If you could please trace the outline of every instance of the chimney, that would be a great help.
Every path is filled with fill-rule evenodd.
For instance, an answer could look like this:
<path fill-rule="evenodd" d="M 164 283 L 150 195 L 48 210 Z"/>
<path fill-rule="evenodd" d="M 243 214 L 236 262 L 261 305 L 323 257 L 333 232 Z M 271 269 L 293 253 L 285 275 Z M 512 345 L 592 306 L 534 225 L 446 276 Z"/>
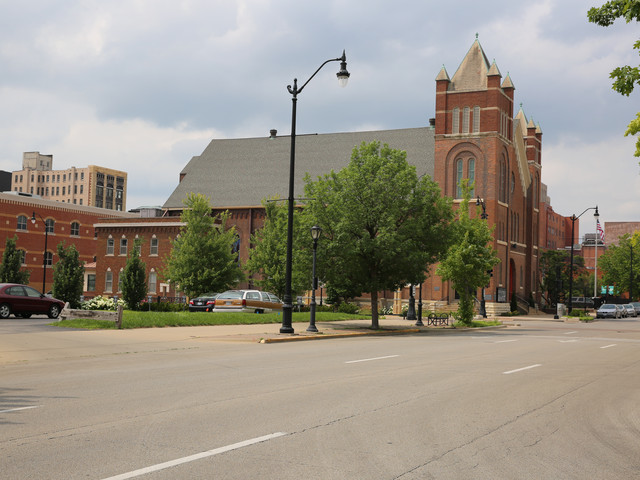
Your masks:
<path fill-rule="evenodd" d="M 276 138 L 277 132 L 277 130 L 275 129 L 271 129 L 270 132 L 270 137 L 268 138 Z"/>

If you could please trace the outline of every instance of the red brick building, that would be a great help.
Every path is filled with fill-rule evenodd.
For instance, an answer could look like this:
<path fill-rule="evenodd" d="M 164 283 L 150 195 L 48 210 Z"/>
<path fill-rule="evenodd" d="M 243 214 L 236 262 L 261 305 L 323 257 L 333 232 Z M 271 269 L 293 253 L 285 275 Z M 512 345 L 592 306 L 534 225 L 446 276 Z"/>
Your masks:
<path fill-rule="evenodd" d="M 439 183 L 443 194 L 460 202 L 459 182 L 465 178 L 475 183 L 474 195 L 484 200 L 489 223 L 494 229 L 494 246 L 501 260 L 485 293 L 489 312 L 507 310 L 511 295 L 515 294 L 524 306 L 531 297 L 539 301 L 539 253 L 550 242 L 560 245 L 563 235 L 566 243 L 566 218 L 556 215 L 542 196 L 542 133 L 540 127 L 526 117 L 521 107 L 514 116 L 514 86 L 509 75 L 503 78 L 495 62 L 490 64 L 477 38 L 451 79 L 443 67 L 436 79 L 436 113 L 429 126 L 407 129 L 310 135 L 299 134 L 296 141 L 295 197 L 303 196 L 305 173 L 313 178 L 348 165 L 352 149 L 364 142 L 378 141 L 407 152 L 407 160 L 416 167 L 418 175 L 428 174 Z M 201 154 L 192 158 L 180 173 L 180 181 L 163 206 L 165 216 L 176 218 L 183 209 L 183 201 L 189 193 L 196 192 L 209 197 L 215 212 L 228 210 L 239 234 L 239 251 L 241 260 L 247 260 L 251 234 L 262 226 L 264 218 L 263 200 L 272 197 L 286 198 L 288 190 L 290 136 L 271 131 L 268 137 L 212 140 Z M 106 221 L 99 229 L 97 276 L 111 279 L 111 292 L 115 291 L 116 274 L 124 265 L 117 254 L 107 254 L 102 238 L 111 235 L 117 249 L 119 239 L 126 238 L 129 243 L 137 234 L 147 241 L 155 234 L 159 241 L 177 234 L 179 227 L 164 219 L 163 222 L 139 222 L 129 226 Z M 423 297 L 436 304 L 456 301 L 452 286 L 432 275 L 422 287 Z M 408 297 L 408 288 L 401 292 L 383 292 L 381 304 L 399 303 Z M 149 258 L 144 247 L 143 258 L 147 265 L 159 269 L 161 258 Z M 107 281 L 97 280 L 98 289 L 108 293 Z M 550 240 L 547 234 L 551 223 L 555 232 Z"/>
<path fill-rule="evenodd" d="M 30 285 L 38 290 L 42 290 L 44 276 L 46 271 L 45 293 L 53 287 L 53 266 L 57 261 L 57 245 L 63 241 L 66 245 L 75 245 L 79 252 L 80 260 L 87 263 L 95 262 L 96 253 L 96 240 L 94 224 L 102 218 L 134 218 L 138 216 L 124 212 L 119 212 L 93 207 L 82 206 L 58 202 L 11 192 L 13 193 L 0 193 L 0 258 L 4 251 L 6 239 L 17 236 L 17 249 L 24 252 L 23 268 L 31 271 Z M 46 266 L 43 267 L 46 241 Z M 91 287 L 92 279 L 88 278 L 89 287 Z M 45 234 L 45 222 L 49 231 Z M 34 213 L 36 221 L 32 224 Z"/>

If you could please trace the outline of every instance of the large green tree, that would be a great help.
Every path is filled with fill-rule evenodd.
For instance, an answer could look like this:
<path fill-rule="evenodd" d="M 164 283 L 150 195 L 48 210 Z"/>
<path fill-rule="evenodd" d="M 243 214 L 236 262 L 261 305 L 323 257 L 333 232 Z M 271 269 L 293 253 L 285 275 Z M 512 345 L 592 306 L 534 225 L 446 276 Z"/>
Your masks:
<path fill-rule="evenodd" d="M 589 22 L 602 26 L 607 27 L 613 24 L 619 18 L 624 19 L 627 23 L 640 21 L 640 0 L 612 0 L 599 7 L 594 7 L 588 10 L 588 16 Z M 634 89 L 636 85 L 640 85 L 640 68 L 637 66 L 630 66 L 626 65 L 617 67 L 609 74 L 613 81 L 613 90 L 628 97 Z M 624 135 L 637 135 L 640 131 L 640 113 L 638 113 L 635 119 L 631 121 Z M 636 149 L 635 156 L 640 156 L 640 136 L 636 143 Z M 640 51 L 640 39 L 634 43 L 633 48 Z"/>
<path fill-rule="evenodd" d="M 469 213 L 470 194 L 471 190 L 465 180 L 462 186 L 463 194 L 463 199 L 457 211 L 457 220 L 454 224 L 453 230 L 455 241 L 450 247 L 445 257 L 436 270 L 443 280 L 450 281 L 460 298 L 458 309 L 458 320 L 465 324 L 471 324 L 474 314 L 474 300 L 477 290 L 490 282 L 490 272 L 499 261 L 495 251 L 491 245 L 493 240 L 492 231 L 485 220 L 480 218 L 479 214 L 472 218 Z"/>
<path fill-rule="evenodd" d="M 371 294 L 372 328 L 378 328 L 378 291 L 397 289 L 411 283 L 418 283 L 424 280 L 426 270 L 439 259 L 448 246 L 452 209 L 450 200 L 441 197 L 438 185 L 427 176 L 418 177 L 415 168 L 407 162 L 406 152 L 375 142 L 363 143 L 353 150 L 349 165 L 338 172 L 332 172 L 313 181 L 307 174 L 305 192 L 309 202 L 307 206 L 312 221 L 322 228 L 322 237 L 319 242 L 319 276 L 335 289 Z"/>
<path fill-rule="evenodd" d="M 541 291 L 546 302 L 550 307 L 568 301 L 570 269 L 570 252 L 566 250 L 546 250 L 541 253 L 540 262 L 541 284 Z M 583 291 L 578 289 L 577 278 L 584 275 L 586 271 L 583 256 L 574 255 L 574 293 Z"/>
<path fill-rule="evenodd" d="M 11 283 L 26 284 L 29 282 L 30 274 L 30 270 L 22 270 L 22 263 L 24 252 L 22 252 L 16 248 L 17 242 L 17 236 L 12 237 L 7 237 L 5 244 L 5 248 L 0 266 L 0 283 Z"/>
<path fill-rule="evenodd" d="M 618 293 L 629 292 L 632 284 L 633 297 L 638 298 L 640 291 L 640 232 L 637 232 L 632 235 L 626 234 L 620 237 L 617 245 L 612 245 L 608 246 L 606 251 L 598 260 L 598 269 L 603 273 L 602 280 L 602 284 L 615 286 Z"/>
<path fill-rule="evenodd" d="M 252 247 L 249 253 L 249 258 L 245 265 L 247 271 L 254 275 L 259 275 L 252 281 L 262 289 L 272 292 L 282 298 L 285 291 L 285 266 L 287 243 L 287 219 L 288 213 L 286 205 L 278 204 L 277 199 L 271 199 L 263 202 L 266 217 L 263 227 L 255 232 L 250 239 Z M 311 288 L 311 249 L 312 241 L 307 226 L 309 222 L 305 210 L 297 210 L 294 215 L 292 277 L 292 295 L 296 295 Z"/>
<path fill-rule="evenodd" d="M 178 285 L 181 291 L 190 297 L 195 297 L 206 292 L 218 292 L 226 290 L 234 286 L 244 278 L 238 259 L 238 253 L 233 251 L 233 246 L 237 239 L 235 227 L 227 225 L 229 215 L 226 213 L 212 216 L 208 196 L 192 193 L 184 200 L 185 208 L 180 218 L 185 225 L 181 228 L 179 236 L 172 242 L 172 249 L 162 272 L 164 278 Z"/>
<path fill-rule="evenodd" d="M 66 247 L 64 242 L 57 244 L 57 254 L 59 259 L 53 267 L 53 285 L 52 292 L 54 297 L 69 303 L 71 308 L 78 308 L 83 291 L 84 277 L 84 263 L 79 260 L 79 252 L 73 244 Z"/>
<path fill-rule="evenodd" d="M 140 302 L 146 297 L 148 290 L 146 279 L 146 264 L 141 260 L 140 255 L 141 239 L 135 239 L 134 245 L 129 254 L 125 268 L 123 272 L 122 283 L 122 294 L 123 298 L 127 304 L 128 308 L 135 310 L 139 309 Z"/>

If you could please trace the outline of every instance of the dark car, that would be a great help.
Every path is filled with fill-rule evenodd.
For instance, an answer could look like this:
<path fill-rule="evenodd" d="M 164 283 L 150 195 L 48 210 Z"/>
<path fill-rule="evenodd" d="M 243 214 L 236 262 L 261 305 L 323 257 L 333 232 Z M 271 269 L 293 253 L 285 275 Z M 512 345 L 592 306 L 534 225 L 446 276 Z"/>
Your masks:
<path fill-rule="evenodd" d="M 612 304 L 603 304 L 597 311 L 596 318 L 622 318 L 621 309 L 616 306 L 618 305 Z"/>
<path fill-rule="evenodd" d="M 12 313 L 17 317 L 28 318 L 34 314 L 46 314 L 50 318 L 54 319 L 58 317 L 65 304 L 63 301 L 46 296 L 28 285 L 0 283 L 0 318 L 7 319 Z"/>
<path fill-rule="evenodd" d="M 207 293 L 195 298 L 190 300 L 188 308 L 190 312 L 212 312 L 215 305 L 215 300 L 220 293 Z"/>

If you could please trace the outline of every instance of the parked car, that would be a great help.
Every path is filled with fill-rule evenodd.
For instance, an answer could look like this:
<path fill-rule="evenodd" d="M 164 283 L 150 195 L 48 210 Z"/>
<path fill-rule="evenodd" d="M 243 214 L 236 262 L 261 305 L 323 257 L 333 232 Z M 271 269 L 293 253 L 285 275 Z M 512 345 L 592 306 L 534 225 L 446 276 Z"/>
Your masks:
<path fill-rule="evenodd" d="M 210 312 L 214 310 L 215 300 L 219 293 L 207 293 L 195 298 L 190 300 L 188 308 L 189 312 Z"/>
<path fill-rule="evenodd" d="M 627 314 L 626 310 L 619 304 L 615 304 L 616 307 L 620 313 L 620 317 L 622 318 L 626 318 Z"/>
<path fill-rule="evenodd" d="M 630 306 L 631 304 L 634 308 L 636 312 L 636 314 L 640 315 L 640 302 L 630 302 Z"/>
<path fill-rule="evenodd" d="M 7 319 L 12 313 L 17 317 L 28 318 L 34 314 L 44 314 L 53 319 L 57 318 L 64 307 L 65 302 L 54 298 L 49 297 L 41 293 L 37 290 L 27 285 L 5 283 L 0 285 L 0 318 Z"/>
<path fill-rule="evenodd" d="M 634 307 L 630 304 L 626 304 L 622 305 L 626 312 L 626 317 L 637 317 L 637 314 Z"/>
<path fill-rule="evenodd" d="M 275 311 L 281 311 L 283 304 L 280 299 L 273 294 L 268 292 L 263 292 L 256 290 L 230 290 L 221 294 L 216 298 L 214 312 L 234 312 L 257 313 L 263 313 Z"/>
<path fill-rule="evenodd" d="M 620 309 L 614 304 L 604 304 L 596 311 L 596 318 L 621 318 L 622 314 Z"/>

